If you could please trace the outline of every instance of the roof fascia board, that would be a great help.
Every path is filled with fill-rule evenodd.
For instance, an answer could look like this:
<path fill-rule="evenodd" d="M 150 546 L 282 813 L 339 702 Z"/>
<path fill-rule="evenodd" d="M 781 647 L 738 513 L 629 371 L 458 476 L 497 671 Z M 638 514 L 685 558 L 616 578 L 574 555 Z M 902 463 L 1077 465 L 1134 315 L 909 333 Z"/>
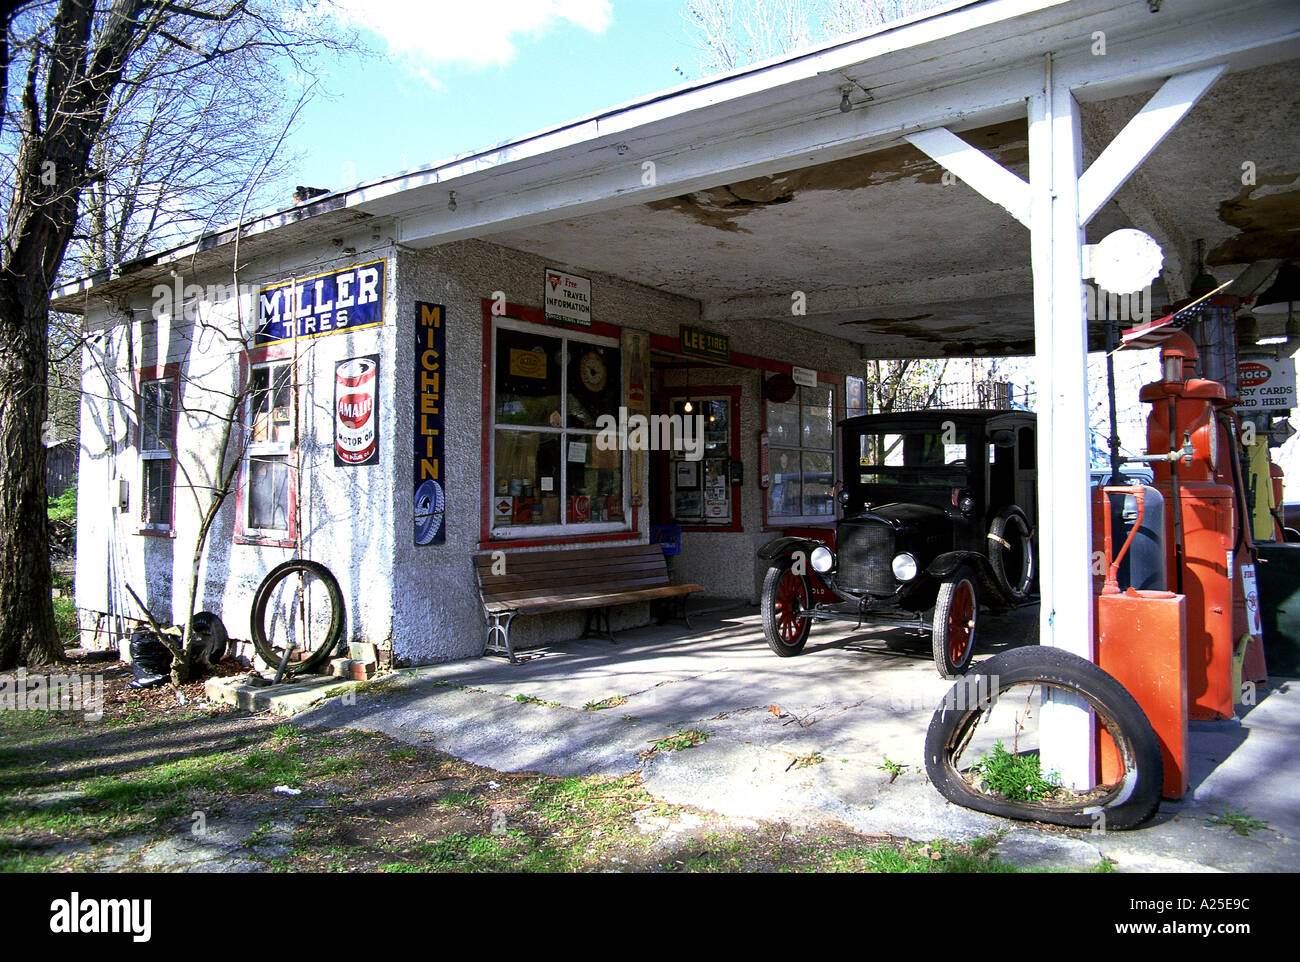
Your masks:
<path fill-rule="evenodd" d="M 844 114 L 836 110 L 782 128 L 746 132 L 705 145 L 688 145 L 671 154 L 655 154 L 656 183 L 643 185 L 640 164 L 603 164 L 576 172 L 564 180 L 553 180 L 510 191 L 493 190 L 480 198 L 467 198 L 458 190 L 457 211 L 434 207 L 398 219 L 398 241 L 413 246 L 426 246 L 639 203 L 655 201 L 741 179 L 773 174 L 806 164 L 837 160 L 900 141 L 906 133 L 965 120 L 994 122 L 1024 115 L 1024 91 L 1041 80 L 1042 66 L 1037 64 L 948 88 L 937 98 L 933 90 Z"/>

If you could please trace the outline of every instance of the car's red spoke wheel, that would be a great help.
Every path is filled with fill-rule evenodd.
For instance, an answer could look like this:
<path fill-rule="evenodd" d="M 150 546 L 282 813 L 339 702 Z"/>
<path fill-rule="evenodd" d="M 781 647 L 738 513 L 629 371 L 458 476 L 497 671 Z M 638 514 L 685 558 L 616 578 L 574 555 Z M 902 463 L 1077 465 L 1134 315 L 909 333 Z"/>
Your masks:
<path fill-rule="evenodd" d="M 804 580 L 787 570 L 782 576 L 777 586 L 776 607 L 778 629 L 785 644 L 793 643 L 802 631 L 805 619 L 800 617 L 800 613 L 807 607 L 807 594 Z"/>
<path fill-rule="evenodd" d="M 961 566 L 941 584 L 936 601 L 932 625 L 932 646 L 936 668 L 944 678 L 954 677 L 965 672 L 972 662 L 977 642 L 979 610 L 979 594 L 975 577 L 969 566 Z"/>
<path fill-rule="evenodd" d="M 948 649 L 951 660 L 956 664 L 962 664 L 966 661 L 973 638 L 976 614 L 974 604 L 975 599 L 973 587 L 969 581 L 964 580 L 956 586 L 948 618 Z"/>
<path fill-rule="evenodd" d="M 794 574 L 791 560 L 787 559 L 767 569 L 762 591 L 761 605 L 764 634 L 769 647 L 777 654 L 784 657 L 798 654 L 804 648 L 810 629 L 811 619 L 801 614 L 811 606 L 811 590 L 807 577 Z"/>

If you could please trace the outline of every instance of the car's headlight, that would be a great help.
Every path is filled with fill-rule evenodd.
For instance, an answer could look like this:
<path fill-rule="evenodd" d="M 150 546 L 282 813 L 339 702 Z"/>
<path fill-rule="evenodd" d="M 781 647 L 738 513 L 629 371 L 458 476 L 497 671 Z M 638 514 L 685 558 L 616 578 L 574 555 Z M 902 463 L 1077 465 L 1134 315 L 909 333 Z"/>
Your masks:
<path fill-rule="evenodd" d="M 904 582 L 913 580 L 917 575 L 919 570 L 917 560 L 912 554 L 904 552 L 897 555 L 892 559 L 891 568 L 896 579 Z"/>
<path fill-rule="evenodd" d="M 833 566 L 834 560 L 834 555 L 825 545 L 820 545 L 814 548 L 810 555 L 810 563 L 814 570 L 820 573 L 825 573 L 830 571 Z"/>

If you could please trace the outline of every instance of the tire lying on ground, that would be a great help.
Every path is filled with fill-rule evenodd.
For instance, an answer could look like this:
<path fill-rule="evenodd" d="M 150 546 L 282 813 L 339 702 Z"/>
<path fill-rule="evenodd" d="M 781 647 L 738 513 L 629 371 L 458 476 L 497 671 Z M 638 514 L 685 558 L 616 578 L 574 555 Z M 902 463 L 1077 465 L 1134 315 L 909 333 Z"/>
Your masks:
<path fill-rule="evenodd" d="M 950 690 L 930 722 L 925 744 L 926 769 L 931 782 L 950 802 L 993 815 L 1077 827 L 1091 827 L 1099 823 L 1096 812 L 1103 812 L 1106 829 L 1131 829 L 1151 818 L 1158 806 L 1163 786 L 1163 759 L 1158 739 L 1140 706 L 1118 681 L 1087 660 L 1058 648 L 1031 646 L 1008 651 L 983 662 Z M 990 708 L 990 699 L 997 699 L 1013 688 L 1042 685 L 1076 694 L 1088 702 L 1100 724 L 1104 724 L 1116 746 L 1124 768 L 1124 778 L 1083 800 L 1030 802 L 991 795 L 976 788 L 957 767 L 954 757 L 965 745 L 984 712 Z"/>
<path fill-rule="evenodd" d="M 286 674 L 307 674 L 317 671 L 327 663 L 339 642 L 344 628 L 345 612 L 341 589 L 333 574 L 323 564 L 303 559 L 292 559 L 273 568 L 259 586 L 254 596 L 251 615 L 251 631 L 254 647 L 265 663 L 273 668 L 278 666 L 282 653 L 277 653 L 269 640 L 266 630 L 266 610 L 276 587 L 290 576 L 297 574 L 320 580 L 327 592 L 331 610 L 331 620 L 322 643 L 304 660 L 286 666 Z"/>

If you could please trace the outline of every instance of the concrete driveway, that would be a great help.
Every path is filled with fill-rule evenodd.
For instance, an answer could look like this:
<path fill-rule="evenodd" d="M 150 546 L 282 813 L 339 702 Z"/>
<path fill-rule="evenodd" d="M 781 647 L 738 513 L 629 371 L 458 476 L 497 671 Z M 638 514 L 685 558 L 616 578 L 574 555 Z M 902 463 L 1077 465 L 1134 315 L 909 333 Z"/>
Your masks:
<path fill-rule="evenodd" d="M 1121 870 L 1170 871 L 1209 870 L 1300 871 L 1300 814 L 1293 802 L 1300 787 L 1300 762 L 1294 749 L 1300 733 L 1300 692 L 1286 682 L 1267 690 L 1254 710 L 1236 722 L 1194 725 L 1193 793 L 1181 803 L 1164 803 L 1156 819 L 1138 832 L 1096 834 L 1037 829 L 952 806 L 925 779 L 922 741 L 933 710 L 950 686 L 934 670 L 927 640 L 896 629 L 817 627 L 801 657 L 779 659 L 764 644 L 757 610 L 743 608 L 698 616 L 694 630 L 658 625 L 619 633 L 617 645 L 601 640 L 573 641 L 535 652 L 532 661 L 513 666 L 496 659 L 474 659 L 407 671 L 356 692 L 353 702 L 335 697 L 295 717 L 300 724 L 365 728 L 437 748 L 497 770 L 569 774 L 622 774 L 639 769 L 647 790 L 673 803 L 698 806 L 731 816 L 783 820 L 801 826 L 834 819 L 860 832 L 959 840 L 1010 830 L 996 850 L 1004 859 L 1086 869 L 1105 855 Z M 984 656 L 1037 640 L 1037 608 L 986 618 Z M 1244 808 L 1270 826 L 1244 837 L 1205 821 L 1226 808 Z M 654 740 L 692 727 L 708 734 L 697 747 L 642 757 Z M 892 781 L 885 760 L 905 767 Z"/>

